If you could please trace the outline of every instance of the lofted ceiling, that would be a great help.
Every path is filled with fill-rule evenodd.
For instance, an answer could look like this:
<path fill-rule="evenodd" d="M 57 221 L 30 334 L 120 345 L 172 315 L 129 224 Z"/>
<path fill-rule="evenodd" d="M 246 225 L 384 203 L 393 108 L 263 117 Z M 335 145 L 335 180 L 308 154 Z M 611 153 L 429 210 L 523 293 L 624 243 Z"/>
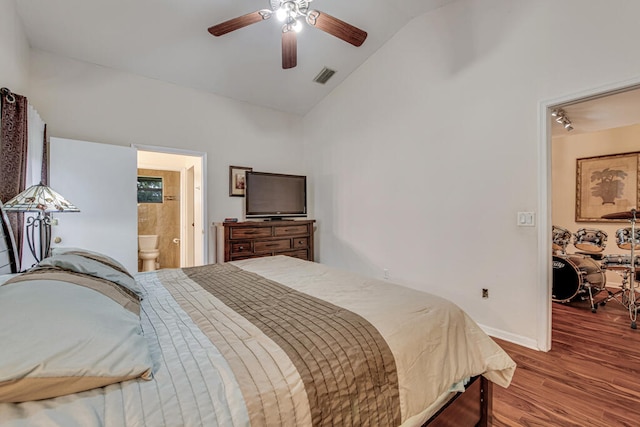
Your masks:
<path fill-rule="evenodd" d="M 242 15 L 270 7 L 271 0 L 16 0 L 17 9 L 31 47 L 63 56 L 163 81 L 294 114 L 304 115 L 407 23 L 415 17 L 458 0 L 308 0 L 310 9 L 320 10 L 366 31 L 369 35 L 362 46 L 355 47 L 318 29 L 306 25 L 298 36 L 298 59 L 296 68 L 283 70 L 281 62 L 281 23 L 274 18 L 253 24 L 219 37 L 212 36 L 207 30 L 211 26 Z M 552 136 L 572 135 L 640 123 L 640 88 L 562 106 L 575 127 L 570 133 L 554 121 L 552 128 Z M 324 66 L 337 71 L 324 86 L 312 81 Z"/>
<path fill-rule="evenodd" d="M 253 24 L 220 37 L 210 35 L 207 29 L 215 24 L 262 9 L 270 8 L 270 0 L 17 0 L 16 5 L 31 47 L 78 60 L 132 73 L 291 113 L 304 115 L 409 21 L 414 17 L 457 0 L 309 0 L 309 8 L 324 12 L 368 32 L 368 37 L 361 47 L 355 47 L 318 29 L 306 25 L 298 37 L 298 66 L 284 71 L 281 64 L 281 23 L 274 18 Z M 337 72 L 324 86 L 312 81 L 325 66 Z"/>

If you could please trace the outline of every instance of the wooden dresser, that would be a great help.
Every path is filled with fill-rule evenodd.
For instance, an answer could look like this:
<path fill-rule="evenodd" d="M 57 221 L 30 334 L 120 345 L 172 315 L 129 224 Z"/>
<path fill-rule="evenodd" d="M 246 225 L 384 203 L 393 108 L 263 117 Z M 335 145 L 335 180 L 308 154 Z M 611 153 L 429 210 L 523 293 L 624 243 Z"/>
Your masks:
<path fill-rule="evenodd" d="M 304 220 L 284 221 L 256 221 L 216 223 L 217 245 L 217 263 L 250 258 L 280 255 L 286 255 L 310 261 L 314 261 L 314 245 L 313 241 L 315 220 Z"/>

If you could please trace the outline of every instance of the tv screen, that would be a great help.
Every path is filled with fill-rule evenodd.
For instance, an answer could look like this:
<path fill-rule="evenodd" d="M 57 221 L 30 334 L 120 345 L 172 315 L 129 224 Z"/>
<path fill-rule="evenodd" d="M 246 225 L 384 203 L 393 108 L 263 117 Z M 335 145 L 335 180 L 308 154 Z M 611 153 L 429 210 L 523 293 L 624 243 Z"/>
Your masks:
<path fill-rule="evenodd" d="M 246 175 L 245 202 L 245 217 L 250 218 L 270 218 L 295 217 L 306 217 L 306 176 L 269 173 L 249 171 Z"/>

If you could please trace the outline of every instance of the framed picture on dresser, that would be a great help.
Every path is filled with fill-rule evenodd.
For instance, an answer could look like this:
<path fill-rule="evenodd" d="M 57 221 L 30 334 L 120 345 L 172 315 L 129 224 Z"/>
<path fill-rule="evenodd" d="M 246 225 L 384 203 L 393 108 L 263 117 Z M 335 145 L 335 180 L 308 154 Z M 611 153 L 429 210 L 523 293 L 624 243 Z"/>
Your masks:
<path fill-rule="evenodd" d="M 245 193 L 246 178 L 245 175 L 247 171 L 252 171 L 252 168 L 248 167 L 236 166 L 229 166 L 229 196 L 236 197 L 244 197 Z"/>

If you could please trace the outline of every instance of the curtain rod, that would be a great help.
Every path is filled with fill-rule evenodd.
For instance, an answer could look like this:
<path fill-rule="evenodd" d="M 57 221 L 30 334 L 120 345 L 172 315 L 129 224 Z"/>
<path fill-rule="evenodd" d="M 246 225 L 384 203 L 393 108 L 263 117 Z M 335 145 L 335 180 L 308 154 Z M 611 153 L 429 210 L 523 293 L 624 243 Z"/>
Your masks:
<path fill-rule="evenodd" d="M 6 101 L 9 103 L 15 103 L 15 97 L 13 93 L 7 88 L 6 87 L 2 87 L 1 89 L 0 87 L 0 94 L 5 96 Z"/>

